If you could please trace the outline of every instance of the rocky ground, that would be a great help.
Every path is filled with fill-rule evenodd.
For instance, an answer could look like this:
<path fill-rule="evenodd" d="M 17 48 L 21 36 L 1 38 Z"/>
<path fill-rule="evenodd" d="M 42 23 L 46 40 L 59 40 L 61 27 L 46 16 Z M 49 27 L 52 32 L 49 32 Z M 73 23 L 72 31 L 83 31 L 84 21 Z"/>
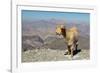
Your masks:
<path fill-rule="evenodd" d="M 77 55 L 73 55 L 75 56 L 71 59 L 69 55 L 64 55 L 65 51 L 66 50 L 57 50 L 56 48 L 56 50 L 48 48 L 48 49 L 43 48 L 41 49 L 34 49 L 26 51 L 23 51 L 22 54 L 22 62 L 38 62 L 51 61 L 62 61 L 67 60 L 65 61 L 70 60 L 88 60 L 90 58 L 89 55 L 90 57 L 89 53 L 89 49 L 83 49 L 76 54 Z"/>

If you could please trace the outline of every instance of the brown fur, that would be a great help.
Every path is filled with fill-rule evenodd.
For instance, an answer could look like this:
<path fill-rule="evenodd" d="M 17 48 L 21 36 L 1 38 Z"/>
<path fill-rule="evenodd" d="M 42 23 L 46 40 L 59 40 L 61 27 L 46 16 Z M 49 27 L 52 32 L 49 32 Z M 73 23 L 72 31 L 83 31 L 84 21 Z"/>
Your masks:
<path fill-rule="evenodd" d="M 75 27 L 69 28 L 71 29 L 67 29 L 62 25 L 58 25 L 56 29 L 56 34 L 62 35 L 64 37 L 67 44 L 68 52 L 65 54 L 71 55 L 72 58 L 75 50 L 76 51 L 77 51 L 78 39 L 78 33 L 79 35 L 77 28 Z"/>

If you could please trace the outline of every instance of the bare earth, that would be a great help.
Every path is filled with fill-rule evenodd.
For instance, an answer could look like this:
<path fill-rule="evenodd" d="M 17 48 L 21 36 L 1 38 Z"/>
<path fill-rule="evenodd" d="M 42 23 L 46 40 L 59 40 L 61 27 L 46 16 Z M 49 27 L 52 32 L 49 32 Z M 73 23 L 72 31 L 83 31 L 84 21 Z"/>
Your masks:
<path fill-rule="evenodd" d="M 75 56 L 71 59 L 69 55 L 64 55 L 65 51 L 66 50 L 58 50 L 48 49 L 50 48 L 46 49 L 45 48 L 43 49 L 36 49 L 30 50 L 23 52 L 22 53 L 22 62 L 38 62 L 51 61 L 59 61 L 72 60 L 89 60 L 90 56 L 89 53 L 90 55 L 89 50 L 90 49 L 83 49 L 75 55 L 73 55 Z"/>

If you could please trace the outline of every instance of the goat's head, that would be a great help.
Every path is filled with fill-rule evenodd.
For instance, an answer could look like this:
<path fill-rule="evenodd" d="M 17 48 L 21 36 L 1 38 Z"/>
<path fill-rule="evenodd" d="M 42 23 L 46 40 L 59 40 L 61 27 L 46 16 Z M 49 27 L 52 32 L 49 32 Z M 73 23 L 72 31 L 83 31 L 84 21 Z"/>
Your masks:
<path fill-rule="evenodd" d="M 56 34 L 59 35 L 63 35 L 65 33 L 65 29 L 66 30 L 64 25 L 57 25 L 56 30 Z"/>

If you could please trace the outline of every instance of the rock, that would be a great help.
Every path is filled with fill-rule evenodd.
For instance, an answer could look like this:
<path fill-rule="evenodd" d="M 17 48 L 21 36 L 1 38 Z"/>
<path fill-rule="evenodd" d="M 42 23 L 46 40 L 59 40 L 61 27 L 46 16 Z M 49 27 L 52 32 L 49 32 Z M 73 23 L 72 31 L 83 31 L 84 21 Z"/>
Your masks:
<path fill-rule="evenodd" d="M 39 48 L 43 45 L 44 42 L 40 36 L 36 35 L 34 36 L 23 36 L 22 39 L 22 47 L 23 51 L 30 50 L 34 49 Z"/>

